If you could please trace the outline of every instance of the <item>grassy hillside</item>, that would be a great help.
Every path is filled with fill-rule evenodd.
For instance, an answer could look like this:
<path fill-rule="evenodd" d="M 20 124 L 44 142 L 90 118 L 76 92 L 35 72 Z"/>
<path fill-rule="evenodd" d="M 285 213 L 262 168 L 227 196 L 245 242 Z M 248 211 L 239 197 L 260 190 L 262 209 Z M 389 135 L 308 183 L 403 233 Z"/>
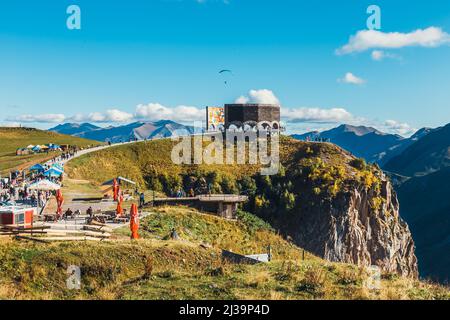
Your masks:
<path fill-rule="evenodd" d="M 37 162 L 46 161 L 55 155 L 54 153 L 46 154 L 37 154 L 21 156 L 16 156 L 16 150 L 19 148 L 23 148 L 29 145 L 44 144 L 52 143 L 61 145 L 64 144 L 75 145 L 83 148 L 88 146 L 99 145 L 99 142 L 90 140 L 83 139 L 66 135 L 29 128 L 0 128 L 0 172 L 4 173 L 10 170 L 19 168 L 20 169 Z"/>
<path fill-rule="evenodd" d="M 253 215 L 241 211 L 239 214 L 239 221 L 231 221 L 223 219 L 207 214 L 202 214 L 194 209 L 179 207 L 167 207 L 155 210 L 151 216 L 141 223 L 141 236 L 147 239 L 163 240 L 168 238 L 172 229 L 175 228 L 180 237 L 186 241 L 205 244 L 208 247 L 218 248 L 242 254 L 258 254 L 267 252 L 267 246 L 272 245 L 274 259 L 281 260 L 296 260 L 300 259 L 302 253 L 299 248 L 286 241 L 276 233 L 269 225 Z M 129 232 L 128 227 L 118 231 L 121 234 L 129 236 Z M 308 254 L 309 259 L 313 259 L 313 256 Z"/>
<path fill-rule="evenodd" d="M 115 243 L 73 243 L 39 244 L 6 240 L 0 241 L 0 299 L 450 299 L 450 293 L 445 288 L 409 279 L 403 279 L 391 274 L 383 274 L 381 290 L 368 290 L 364 284 L 368 274 L 365 270 L 351 265 L 326 262 L 307 253 L 303 261 L 301 250 L 275 234 L 268 226 L 258 219 L 245 219 L 241 222 L 227 221 L 199 213 L 190 209 L 176 208 L 161 208 L 141 222 L 143 239 L 133 242 L 122 236 L 128 234 L 125 229 L 119 231 Z M 241 253 L 251 253 L 263 251 L 268 242 L 273 246 L 275 260 L 270 263 L 251 266 L 230 264 L 221 260 L 220 249 L 225 247 Z M 82 290 L 68 290 L 66 286 L 67 267 L 71 265 L 80 266 L 82 273 Z M 178 228 L 181 238 L 180 242 L 165 240 L 172 227 Z"/>
<path fill-rule="evenodd" d="M 129 178 L 139 183 L 141 187 L 155 188 L 154 184 L 162 177 L 174 177 L 182 174 L 193 173 L 199 170 L 203 172 L 210 172 L 219 171 L 228 176 L 232 176 L 241 177 L 247 175 L 254 175 L 257 171 L 259 166 L 241 165 L 229 165 L 225 166 L 219 165 L 180 166 L 173 163 L 171 159 L 171 153 L 172 149 L 176 143 L 167 138 L 163 140 L 148 141 L 127 145 L 114 147 L 81 157 L 70 162 L 68 169 L 71 177 L 89 180 L 99 183 L 104 182 L 106 177 L 114 177 L 121 175 Z"/>
<path fill-rule="evenodd" d="M 178 177 L 204 177 L 217 182 L 216 189 L 226 189 L 229 182 L 229 188 L 235 189 L 234 185 L 240 180 L 257 175 L 260 171 L 260 165 L 208 165 L 204 164 L 198 165 L 175 165 L 171 159 L 171 151 L 176 143 L 168 139 L 162 140 L 150 141 L 110 148 L 75 159 L 69 163 L 67 168 L 70 176 L 77 179 L 83 179 L 98 183 L 103 183 L 105 179 L 121 175 L 132 179 L 138 182 L 142 188 L 147 188 L 165 192 L 180 186 L 185 186 L 186 181 L 178 181 Z M 355 158 L 345 151 L 334 145 L 326 143 L 307 143 L 283 136 L 280 145 L 280 155 L 282 166 L 280 174 L 284 174 L 288 171 L 302 167 L 310 169 L 317 175 L 329 173 L 323 180 L 322 187 L 327 188 L 333 184 L 338 184 L 343 187 L 344 180 L 355 179 L 365 180 L 372 170 L 372 168 L 362 163 L 359 168 L 354 166 Z M 332 178 L 339 178 L 337 182 Z"/>

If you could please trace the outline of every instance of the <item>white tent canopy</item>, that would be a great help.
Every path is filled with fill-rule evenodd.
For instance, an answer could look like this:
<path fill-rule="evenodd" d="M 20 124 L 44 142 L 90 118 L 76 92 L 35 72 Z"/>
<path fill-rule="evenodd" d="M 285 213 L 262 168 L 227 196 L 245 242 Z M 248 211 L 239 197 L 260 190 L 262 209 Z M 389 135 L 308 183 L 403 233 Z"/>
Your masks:
<path fill-rule="evenodd" d="M 39 181 L 34 183 L 29 186 L 29 189 L 33 190 L 48 191 L 55 191 L 61 189 L 60 185 L 59 185 L 48 180 L 41 180 Z"/>

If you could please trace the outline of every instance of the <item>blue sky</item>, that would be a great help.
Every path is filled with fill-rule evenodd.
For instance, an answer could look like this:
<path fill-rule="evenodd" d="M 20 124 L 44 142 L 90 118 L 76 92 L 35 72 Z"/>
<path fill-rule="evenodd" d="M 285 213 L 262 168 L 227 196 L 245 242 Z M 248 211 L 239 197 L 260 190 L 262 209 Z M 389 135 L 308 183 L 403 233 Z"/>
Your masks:
<path fill-rule="evenodd" d="M 64 0 L 17 1 L 0 4 L 0 109 L 0 125 L 20 124 L 48 128 L 60 122 L 81 121 L 96 122 L 100 125 L 125 123 L 136 120 L 154 120 L 166 118 L 184 122 L 202 118 L 202 108 L 207 105 L 220 105 L 231 102 L 242 96 L 249 100 L 265 102 L 279 101 L 283 108 L 283 117 L 292 132 L 331 127 L 343 122 L 371 125 L 386 131 L 408 134 L 423 126 L 436 127 L 450 122 L 450 3 L 446 0 L 410 1 L 397 0 L 381 1 L 348 0 L 344 1 L 246 0 L 150 0 L 146 1 Z M 382 11 L 382 29 L 377 33 L 366 33 L 367 6 L 377 4 Z M 66 26 L 66 8 L 73 3 L 81 8 L 81 30 L 69 30 Z M 345 53 L 339 52 L 358 31 L 363 32 L 355 38 L 354 48 Z M 222 69 L 231 69 L 234 73 L 225 79 L 218 73 Z"/>

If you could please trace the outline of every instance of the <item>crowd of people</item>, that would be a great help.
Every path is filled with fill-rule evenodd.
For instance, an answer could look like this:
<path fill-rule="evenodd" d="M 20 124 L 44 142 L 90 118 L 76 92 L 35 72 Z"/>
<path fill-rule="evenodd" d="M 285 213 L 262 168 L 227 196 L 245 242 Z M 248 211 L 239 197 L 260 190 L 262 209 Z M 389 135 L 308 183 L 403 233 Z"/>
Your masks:
<path fill-rule="evenodd" d="M 6 206 L 13 205 L 21 205 L 36 206 L 40 208 L 44 208 L 49 199 L 55 194 L 51 191 L 39 191 L 30 189 L 31 185 L 44 179 L 60 185 L 62 184 L 62 175 L 59 177 L 45 176 L 43 171 L 39 172 L 26 170 L 18 171 L 10 172 L 9 177 L 4 177 L 0 179 L 0 205 Z M 45 168 L 49 168 L 50 164 L 42 166 Z M 53 164 L 53 161 L 48 162 Z"/>
<path fill-rule="evenodd" d="M 0 203 L 5 205 L 10 204 L 18 204 L 34 206 L 44 207 L 48 200 L 52 195 L 52 193 L 48 191 L 42 191 L 30 190 L 27 181 L 16 179 L 12 180 L 6 179 L 2 179 L 0 183 Z"/>
<path fill-rule="evenodd" d="M 330 143 L 331 141 L 332 140 L 328 138 L 324 138 L 319 136 L 310 136 L 306 137 L 305 141 L 310 142 L 315 142 L 326 143 Z"/>
<path fill-rule="evenodd" d="M 72 149 L 68 151 L 61 154 L 62 155 L 57 156 L 50 160 L 50 161 L 52 164 L 61 162 L 62 161 L 66 161 L 72 159 L 78 152 L 78 150 L 76 149 Z"/>

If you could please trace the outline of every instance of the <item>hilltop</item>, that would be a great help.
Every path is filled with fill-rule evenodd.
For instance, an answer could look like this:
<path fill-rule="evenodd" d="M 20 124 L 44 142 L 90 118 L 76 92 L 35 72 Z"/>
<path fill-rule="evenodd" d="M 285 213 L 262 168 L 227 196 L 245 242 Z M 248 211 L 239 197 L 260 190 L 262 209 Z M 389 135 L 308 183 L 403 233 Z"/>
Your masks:
<path fill-rule="evenodd" d="M 20 156 L 16 156 L 16 150 L 19 148 L 23 148 L 29 145 L 39 145 L 52 143 L 60 145 L 68 144 L 77 146 L 83 148 L 100 144 L 99 142 L 46 131 L 30 128 L 0 128 L 0 172 L 7 172 L 13 169 L 21 169 L 34 164 L 37 162 L 42 162 L 47 160 L 54 156 L 54 154 L 35 154 Z"/>
<path fill-rule="evenodd" d="M 368 164 L 333 144 L 303 142 L 282 136 L 280 150 L 282 168 L 277 176 L 261 176 L 257 165 L 209 165 L 179 166 L 172 163 L 170 156 L 172 148 L 176 142 L 169 140 L 150 141 L 108 149 L 73 160 L 66 169 L 72 178 L 89 180 L 98 184 L 115 176 L 124 176 L 137 181 L 140 187 L 169 195 L 179 188 L 187 190 L 194 189 L 199 193 L 206 193 L 204 181 L 211 185 L 213 193 L 247 194 L 250 199 L 244 209 L 255 214 L 271 224 L 275 229 L 301 247 L 329 261 L 352 263 L 363 266 L 378 265 L 386 271 L 417 278 L 417 260 L 414 253 L 414 244 L 407 224 L 400 218 L 398 201 L 389 180 L 377 166 Z"/>
<path fill-rule="evenodd" d="M 450 299 L 450 292 L 445 288 L 412 279 L 405 279 L 391 273 L 382 273 L 380 290 L 369 290 L 365 284 L 368 278 L 367 270 L 353 265 L 327 262 L 301 250 L 278 235 L 264 222 L 256 218 L 241 217 L 239 222 L 225 220 L 184 208 L 162 208 L 154 211 L 141 222 L 141 241 L 128 241 L 128 228 L 116 232 L 115 242 L 98 242 L 38 244 L 5 240 L 0 243 L 0 299 L 159 299 L 271 299 L 275 300 L 296 299 Z M 268 243 L 272 245 L 274 258 L 269 264 L 249 265 L 235 265 L 222 261 L 220 249 L 225 248 L 244 254 L 264 251 Z M 66 271 L 69 265 L 80 265 L 82 277 L 81 290 L 69 290 L 66 285 Z M 175 226 L 182 237 L 179 241 L 166 240 L 169 232 Z"/>

